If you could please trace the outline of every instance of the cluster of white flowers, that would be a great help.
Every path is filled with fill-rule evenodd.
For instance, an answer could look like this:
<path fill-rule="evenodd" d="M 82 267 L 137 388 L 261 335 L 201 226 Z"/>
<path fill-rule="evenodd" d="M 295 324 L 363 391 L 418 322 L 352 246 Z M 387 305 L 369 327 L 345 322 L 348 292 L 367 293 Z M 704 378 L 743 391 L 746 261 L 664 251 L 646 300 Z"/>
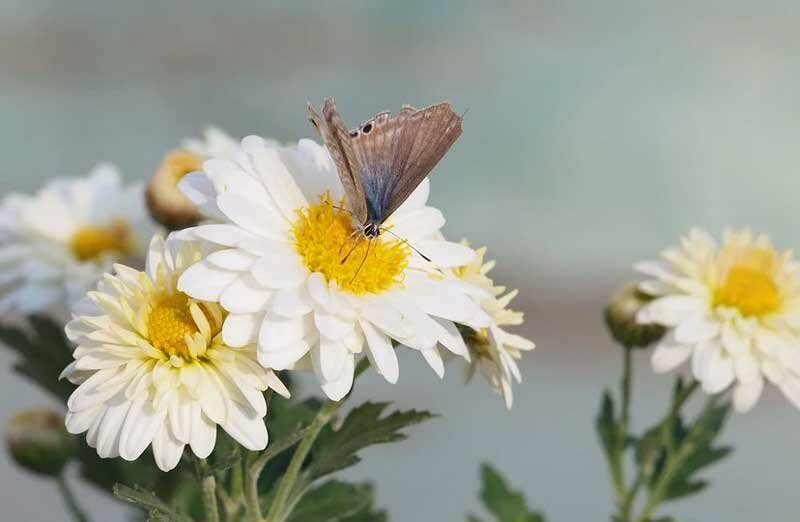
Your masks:
<path fill-rule="evenodd" d="M 637 265 L 637 270 L 653 278 L 640 284 L 640 289 L 656 298 L 638 312 L 638 322 L 662 324 L 668 331 L 653 352 L 652 362 L 655 372 L 668 372 L 690 359 L 693 376 L 708 394 L 720 393 L 732 386 L 734 406 L 739 412 L 751 409 L 760 397 L 766 379 L 780 389 L 796 407 L 800 407 L 800 266 L 793 260 L 791 252 L 777 253 L 765 235 L 756 236 L 748 230 L 726 232 L 721 248 L 705 231 L 694 229 L 682 240 L 680 246 L 663 252 L 664 262 L 645 262 Z"/>
<path fill-rule="evenodd" d="M 175 217 L 160 211 L 190 203 L 202 221 L 162 238 L 147 225 L 142 188 L 122 191 L 116 174 L 104 168 L 86 179 L 52 183 L 35 198 L 11 196 L 3 204 L 0 243 L 0 276 L 9 289 L 0 302 L 0 309 L 32 314 L 53 305 L 74 306 L 66 334 L 76 345 L 73 362 L 62 374 L 78 386 L 68 402 L 67 429 L 74 434 L 86 432 L 87 441 L 102 457 L 138 458 L 149 445 L 161 470 L 174 469 L 187 445 L 201 459 L 213 450 L 218 425 L 245 448 L 258 451 L 267 445 L 265 389 L 288 394 L 275 371 L 312 370 L 328 398 L 339 401 L 351 391 L 357 360 L 367 356 L 373 369 L 392 384 L 400 378 L 397 351 L 401 346 L 419 353 L 440 377 L 445 373 L 444 351 L 464 359 L 472 369 L 478 367 L 511 408 L 511 380 L 521 380 L 516 360 L 534 344 L 501 328 L 522 323 L 522 314 L 505 309 L 515 292 L 506 294 L 486 276 L 485 248 L 477 252 L 465 244 L 446 240 L 440 230 L 446 221 L 440 211 L 428 205 L 429 184 L 426 180 L 384 224 L 392 231 L 369 243 L 354 238 L 352 219 L 345 206 L 341 183 L 327 149 L 308 139 L 287 147 L 252 135 L 239 143 L 218 131 L 168 154 L 148 189 L 146 198 L 154 216 L 166 224 L 198 220 L 187 213 Z M 142 252 L 149 241 L 143 271 L 121 263 L 128 257 Z M 177 184 L 182 194 L 169 193 Z"/>

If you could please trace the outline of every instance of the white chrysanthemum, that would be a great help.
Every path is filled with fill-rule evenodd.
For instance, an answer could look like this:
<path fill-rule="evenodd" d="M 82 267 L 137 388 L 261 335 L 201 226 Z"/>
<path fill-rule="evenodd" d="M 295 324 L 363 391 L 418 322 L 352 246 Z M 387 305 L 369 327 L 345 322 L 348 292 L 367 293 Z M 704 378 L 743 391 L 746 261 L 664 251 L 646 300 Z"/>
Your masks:
<path fill-rule="evenodd" d="M 7 196 L 0 207 L 0 315 L 52 312 L 64 317 L 70 306 L 82 298 L 88 289 L 92 288 L 114 262 L 126 259 L 143 258 L 153 229 L 144 202 L 141 185 L 124 187 L 117 171 L 113 166 L 101 165 L 84 178 L 52 180 L 34 196 L 14 194 Z"/>
<path fill-rule="evenodd" d="M 750 231 L 726 232 L 722 246 L 718 248 L 713 238 L 703 231 L 694 229 L 682 240 L 681 246 L 663 252 L 665 263 L 649 262 L 637 264 L 637 270 L 654 278 L 639 285 L 642 291 L 657 297 L 639 312 L 637 320 L 643 323 L 658 323 L 669 329 L 654 351 L 652 362 L 656 372 L 670 371 L 691 357 L 692 372 L 706 393 L 719 393 L 734 384 L 734 405 L 739 412 L 753 407 L 761 393 L 765 377 L 779 387 L 800 408 L 800 342 L 795 333 L 800 324 L 800 271 L 790 252 L 777 253 L 765 235 L 754 237 Z"/>
<path fill-rule="evenodd" d="M 200 252 L 188 243 L 173 256 L 166 248 L 162 239 L 158 235 L 152 240 L 145 273 L 115 264 L 116 276 L 107 274 L 87 300 L 76 306 L 75 317 L 66 327 L 69 338 L 78 345 L 74 352 L 75 360 L 63 373 L 70 381 L 79 385 L 68 400 L 67 429 L 74 434 L 87 432 L 87 442 L 103 457 L 120 457 L 134 461 L 151 443 L 157 466 L 166 472 L 176 466 L 187 444 L 199 458 L 207 458 L 215 445 L 217 424 L 248 450 L 262 450 L 267 446 L 268 436 L 264 421 L 267 409 L 263 391 L 269 387 L 288 397 L 288 391 L 273 373 L 257 363 L 255 344 L 233 349 L 222 340 L 221 329 L 226 314 L 218 304 L 195 300 L 177 290 L 177 279 L 186 267 L 200 258 Z"/>
<path fill-rule="evenodd" d="M 486 291 L 488 296 L 478 299 L 481 306 L 491 318 L 491 323 L 488 327 L 469 333 L 466 339 L 472 358 L 467 369 L 466 379 L 470 380 L 478 368 L 494 390 L 503 396 L 507 409 L 511 409 L 513 402 L 512 381 L 521 382 L 521 375 L 516 361 L 520 359 L 523 351 L 529 351 L 535 349 L 535 344 L 526 338 L 507 332 L 501 326 L 515 326 L 523 323 L 523 313 L 507 308 L 513 298 L 519 293 L 516 289 L 506 293 L 506 288 L 502 286 L 495 286 L 493 280 L 486 275 L 495 265 L 495 261 L 484 262 L 486 247 L 477 249 L 477 256 L 471 263 L 453 270 L 455 276 Z"/>
<path fill-rule="evenodd" d="M 278 147 L 254 135 L 244 139 L 236 158 L 206 160 L 203 174 L 190 174 L 181 183 L 183 191 L 208 215 L 218 216 L 220 223 L 203 225 L 180 232 L 180 238 L 200 240 L 214 252 L 183 274 L 178 287 L 196 298 L 219 302 L 229 313 L 223 329 L 224 340 L 233 347 L 257 342 L 260 363 L 274 369 L 294 368 L 307 354 L 326 394 L 335 401 L 347 394 L 352 385 L 355 361 L 365 348 L 377 371 L 391 382 L 396 382 L 400 371 L 392 340 L 418 350 L 440 376 L 445 368 L 438 345 L 468 359 L 468 351 L 454 323 L 463 323 L 477 329 L 488 326 L 488 317 L 470 297 L 470 293 L 484 295 L 480 289 L 444 276 L 440 269 L 469 264 L 475 253 L 467 247 L 441 240 L 437 234 L 444 221 L 441 212 L 426 205 L 430 185 L 425 181 L 385 224 L 391 230 L 369 244 L 360 233 L 353 234 L 352 217 L 338 206 L 343 206 L 342 187 L 328 151 L 311 140 L 301 140 L 295 147 Z M 431 259 L 429 263 L 392 234 L 403 238 Z"/>

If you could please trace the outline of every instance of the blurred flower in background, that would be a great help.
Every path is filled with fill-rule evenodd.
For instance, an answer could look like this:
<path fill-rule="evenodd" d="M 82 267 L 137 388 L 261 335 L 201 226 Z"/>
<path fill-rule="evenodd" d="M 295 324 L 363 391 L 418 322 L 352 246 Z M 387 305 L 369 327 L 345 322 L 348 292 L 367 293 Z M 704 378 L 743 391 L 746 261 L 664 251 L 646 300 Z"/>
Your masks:
<path fill-rule="evenodd" d="M 202 139 L 194 138 L 185 140 L 184 147 L 167 152 L 147 185 L 146 194 L 147 205 L 155 219 L 170 230 L 176 230 L 197 224 L 203 217 L 199 209 L 179 190 L 178 185 L 185 176 L 202 169 L 202 162 L 212 157 L 233 158 L 239 149 L 238 142 L 221 130 L 213 127 L 207 129 Z"/>
<path fill-rule="evenodd" d="M 789 252 L 778 253 L 765 235 L 755 236 L 748 230 L 726 232 L 721 247 L 704 231 L 694 228 L 681 242 L 680 247 L 667 250 L 662 255 L 664 262 L 644 262 L 636 265 L 637 270 L 653 278 L 640 284 L 640 289 L 656 298 L 639 311 L 638 320 L 643 323 L 658 323 L 669 329 L 654 351 L 652 361 L 655 371 L 664 372 L 672 370 L 691 358 L 692 372 L 707 394 L 718 393 L 733 385 L 734 405 L 738 411 L 746 411 L 753 407 L 761 394 L 765 378 L 777 386 L 796 406 L 800 407 L 800 339 L 797 334 L 800 323 L 800 269 Z"/>
<path fill-rule="evenodd" d="M 154 229 L 143 201 L 141 185 L 124 186 L 115 167 L 108 165 L 99 165 L 85 178 L 57 179 L 51 181 L 35 195 L 10 194 L 4 198 L 0 210 L 0 314 L 22 315 L 48 312 L 64 317 L 69 306 L 79 300 L 116 261 L 141 259 Z"/>
<path fill-rule="evenodd" d="M 495 265 L 495 260 L 484 262 L 487 249 L 484 247 L 477 249 L 475 258 L 471 263 L 457 268 L 453 271 L 458 278 L 485 291 L 489 295 L 475 297 L 492 321 L 488 327 L 469 331 L 464 335 L 472 357 L 465 376 L 469 380 L 478 368 L 494 390 L 501 394 L 508 410 L 513 404 L 512 380 L 521 383 L 522 378 L 517 362 L 521 357 L 523 352 L 533 350 L 536 346 L 530 340 L 504 330 L 501 326 L 517 326 L 523 324 L 523 313 L 508 308 L 511 301 L 518 293 L 517 289 L 507 292 L 505 286 L 495 286 L 493 280 L 486 275 Z"/>
<path fill-rule="evenodd" d="M 65 429 L 63 416 L 49 409 L 39 408 L 21 411 L 13 416 L 9 421 L 6 427 L 6 442 L 9 452 L 16 463 L 22 467 L 36 473 L 47 475 L 59 475 L 69 459 L 75 454 L 76 448 L 74 439 Z"/>
<path fill-rule="evenodd" d="M 164 241 L 157 235 L 151 243 L 145 273 L 116 264 L 116 276 L 107 275 L 96 291 L 76 307 L 74 320 L 67 325 L 67 335 L 76 345 L 74 360 L 62 374 L 79 386 L 68 400 L 67 429 L 74 434 L 87 432 L 87 442 L 103 457 L 121 457 L 127 460 L 136 460 L 151 443 L 158 468 L 167 471 L 177 466 L 186 444 L 200 458 L 208 457 L 215 445 L 217 424 L 248 450 L 260 450 L 266 448 L 268 437 L 264 419 L 268 408 L 262 391 L 271 388 L 286 396 L 290 394 L 274 373 L 258 365 L 254 344 L 231 349 L 222 339 L 221 330 L 226 313 L 218 304 L 195 300 L 176 289 L 178 276 L 201 256 L 195 245 L 186 242 L 175 256 L 167 251 Z"/>

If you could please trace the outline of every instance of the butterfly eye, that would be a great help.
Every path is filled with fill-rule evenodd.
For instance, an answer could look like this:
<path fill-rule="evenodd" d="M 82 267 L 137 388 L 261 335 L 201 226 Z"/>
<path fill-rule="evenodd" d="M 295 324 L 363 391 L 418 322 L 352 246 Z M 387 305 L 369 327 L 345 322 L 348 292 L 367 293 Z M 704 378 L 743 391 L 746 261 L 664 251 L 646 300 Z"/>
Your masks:
<path fill-rule="evenodd" d="M 318 124 L 317 123 L 314 119 L 310 118 L 309 119 L 309 120 L 315 128 L 318 128 Z"/>
<path fill-rule="evenodd" d="M 349 134 L 351 138 L 354 138 L 358 136 L 359 135 L 359 131 L 357 130 L 351 130 Z"/>
<path fill-rule="evenodd" d="M 373 127 L 372 122 L 369 122 L 364 125 L 363 126 L 361 130 L 364 134 L 368 134 L 372 129 Z"/>

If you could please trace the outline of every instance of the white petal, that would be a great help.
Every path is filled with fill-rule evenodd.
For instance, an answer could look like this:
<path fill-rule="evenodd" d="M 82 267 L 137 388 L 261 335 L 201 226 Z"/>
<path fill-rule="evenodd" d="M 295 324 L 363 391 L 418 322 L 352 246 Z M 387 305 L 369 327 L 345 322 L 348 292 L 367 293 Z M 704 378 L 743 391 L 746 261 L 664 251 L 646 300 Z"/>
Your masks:
<path fill-rule="evenodd" d="M 229 285 L 223 292 L 220 298 L 220 304 L 229 312 L 237 314 L 253 314 L 264 311 L 271 296 L 272 292 L 260 285 L 251 274 L 243 274 Z"/>
<path fill-rule="evenodd" d="M 263 314 L 238 314 L 232 313 L 227 316 L 223 325 L 222 335 L 225 343 L 230 346 L 239 348 L 256 342 L 258 338 L 258 334 L 263 318 Z"/>
<path fill-rule="evenodd" d="M 171 436 L 169 426 L 165 423 L 154 437 L 152 443 L 152 447 L 155 461 L 160 470 L 166 472 L 170 471 L 176 467 L 181 458 L 185 444 Z"/>
<path fill-rule="evenodd" d="M 656 299 L 641 309 L 637 318 L 639 321 L 644 323 L 653 322 L 661 324 L 665 326 L 676 326 L 680 323 L 693 316 L 704 315 L 706 310 L 706 306 L 703 300 L 697 297 L 680 295 L 670 295 Z"/>
<path fill-rule="evenodd" d="M 225 431 L 235 440 L 247 449 L 254 451 L 260 451 L 267 447 L 268 439 L 268 435 L 266 426 L 263 418 L 256 416 L 248 416 L 240 406 L 234 404 L 230 409 L 227 421 L 222 426 Z"/>
<path fill-rule="evenodd" d="M 674 337 L 677 342 L 681 344 L 692 344 L 709 340 L 717 335 L 719 331 L 718 323 L 711 321 L 704 317 L 691 317 L 677 325 L 674 333 Z"/>
<path fill-rule="evenodd" d="M 308 276 L 308 272 L 296 253 L 290 252 L 285 253 L 276 251 L 270 255 L 261 258 L 251 267 L 251 273 L 259 283 L 269 288 L 280 289 L 300 285 Z"/>
<path fill-rule="evenodd" d="M 167 411 L 156 411 L 145 393 L 135 399 L 126 417 L 120 441 L 120 455 L 123 459 L 131 461 L 137 459 L 151 443 L 156 433 L 162 425 Z"/>
<path fill-rule="evenodd" d="M 207 261 L 217 267 L 228 270 L 235 271 L 244 271 L 249 269 L 255 261 L 255 257 L 239 249 L 233 248 L 216 251 L 207 256 Z"/>
<path fill-rule="evenodd" d="M 206 225 L 202 225 L 185 230 L 191 231 L 196 237 L 222 246 L 233 247 L 237 246 L 240 242 L 248 240 L 256 237 L 253 233 L 249 232 L 238 226 L 231 224 L 210 224 Z"/>
<path fill-rule="evenodd" d="M 235 272 L 228 271 L 215 267 L 206 261 L 201 261 L 188 268 L 180 277 L 178 283 L 178 289 L 196 299 L 218 302 L 223 291 L 240 275 Z"/>
<path fill-rule="evenodd" d="M 217 431 L 216 424 L 201 411 L 199 405 L 195 404 L 193 408 L 191 438 L 190 442 L 192 451 L 198 458 L 207 458 L 211 453 L 215 445 Z"/>
<path fill-rule="evenodd" d="M 332 400 L 337 401 L 345 397 L 351 391 L 354 376 L 355 358 L 354 354 L 349 354 L 345 360 L 345 365 L 338 379 L 334 381 L 326 381 L 321 383 L 321 386 L 326 395 Z"/>
<path fill-rule="evenodd" d="M 271 304 L 271 309 L 278 315 L 288 318 L 294 318 L 305 315 L 312 310 L 311 306 L 312 302 L 304 286 L 295 286 L 281 289 L 276 292 Z"/>
<path fill-rule="evenodd" d="M 265 237 L 279 239 L 283 237 L 289 224 L 281 220 L 273 208 L 267 204 L 257 203 L 248 198 L 232 194 L 222 194 L 217 197 L 217 204 L 226 217 L 245 230 L 254 234 Z"/>
<path fill-rule="evenodd" d="M 476 256 L 475 251 L 468 247 L 458 243 L 438 240 L 417 241 L 414 245 L 419 251 L 430 259 L 432 264 L 437 267 L 457 267 L 466 265 L 472 262 Z"/>
<path fill-rule="evenodd" d="M 425 360 L 428 364 L 440 378 L 443 378 L 445 373 L 444 362 L 437 348 L 435 347 L 429 349 L 423 350 L 421 352 Z"/>
<path fill-rule="evenodd" d="M 222 215 L 215 203 L 216 192 L 212 184 L 204 172 L 192 172 L 182 177 L 178 183 L 178 189 L 207 217 L 220 218 Z"/>
<path fill-rule="evenodd" d="M 741 413 L 749 411 L 755 405 L 761 394 L 763 389 L 763 378 L 759 378 L 745 383 L 739 382 L 733 390 L 733 403 L 736 410 Z"/>
<path fill-rule="evenodd" d="M 724 354 L 721 348 L 718 344 L 712 344 L 713 348 L 710 352 L 709 359 L 705 366 L 705 371 L 702 377 L 702 386 L 705 393 L 714 394 L 724 391 L 734 381 L 735 377 L 733 362 L 732 358 Z"/>
<path fill-rule="evenodd" d="M 372 364 L 378 373 L 384 377 L 389 382 L 394 384 L 398 381 L 399 375 L 399 366 L 397 356 L 394 348 L 389 338 L 375 329 L 372 325 L 365 321 L 360 321 L 360 325 L 367 341 L 369 349 L 367 353 Z"/>
<path fill-rule="evenodd" d="M 262 138 L 254 136 L 249 136 L 242 140 L 242 147 L 251 157 L 256 171 L 272 197 L 274 202 L 287 220 L 293 220 L 296 216 L 295 211 L 308 205 L 306 200 L 280 157 L 279 150 L 266 147 Z"/>
<path fill-rule="evenodd" d="M 312 362 L 315 371 L 323 381 L 336 381 L 340 376 L 345 367 L 347 359 L 352 357 L 352 353 L 346 348 L 342 342 L 334 342 L 321 339 L 320 343 L 311 350 Z"/>
<path fill-rule="evenodd" d="M 654 371 L 658 373 L 663 373 L 668 372 L 676 368 L 682 364 L 688 359 L 692 352 L 691 348 L 687 346 L 660 344 L 654 348 L 651 362 Z"/>

